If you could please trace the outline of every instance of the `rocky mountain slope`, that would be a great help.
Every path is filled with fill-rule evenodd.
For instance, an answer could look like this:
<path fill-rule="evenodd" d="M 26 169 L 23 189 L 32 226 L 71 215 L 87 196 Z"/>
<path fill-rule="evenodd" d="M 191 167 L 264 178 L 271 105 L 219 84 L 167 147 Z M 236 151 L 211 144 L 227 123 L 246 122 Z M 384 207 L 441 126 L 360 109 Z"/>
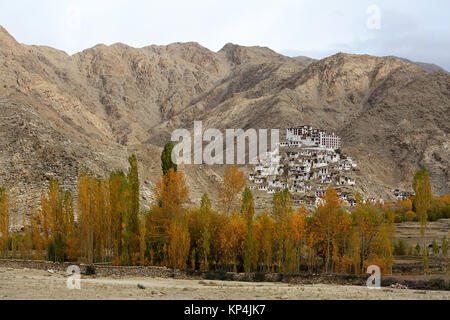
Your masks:
<path fill-rule="evenodd" d="M 409 189 L 413 172 L 422 164 L 429 167 L 434 194 L 450 193 L 449 161 L 450 155 L 450 75 L 444 72 L 428 73 L 417 66 L 392 57 L 383 58 L 364 55 L 337 54 L 322 60 L 286 57 L 264 47 L 244 47 L 227 43 L 217 54 L 195 43 L 176 43 L 166 46 L 150 46 L 139 49 L 120 44 L 96 46 L 71 56 L 52 48 L 20 44 L 0 26 L 0 185 L 8 182 L 16 186 L 23 201 L 35 203 L 39 200 L 33 198 L 51 177 L 59 177 L 64 186 L 73 189 L 80 170 L 103 176 L 113 169 L 126 168 L 128 155 L 133 152 L 137 154 L 141 167 L 143 204 L 148 206 L 153 198 L 153 188 L 160 176 L 160 151 L 174 128 L 192 129 L 194 120 L 203 120 L 204 128 L 284 128 L 304 124 L 335 131 L 342 136 L 345 151 L 359 161 L 359 189 L 368 196 L 388 196 L 391 188 Z M 205 190 L 214 197 L 223 167 L 184 166 L 193 201 L 197 201 Z"/>

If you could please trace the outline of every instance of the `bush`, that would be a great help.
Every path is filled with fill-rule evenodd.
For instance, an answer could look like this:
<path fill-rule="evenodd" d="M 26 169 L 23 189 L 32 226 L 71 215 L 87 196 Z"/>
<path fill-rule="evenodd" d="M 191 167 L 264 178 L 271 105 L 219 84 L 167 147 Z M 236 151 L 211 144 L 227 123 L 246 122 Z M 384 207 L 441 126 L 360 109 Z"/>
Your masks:
<path fill-rule="evenodd" d="M 427 283 L 432 290 L 444 290 L 449 291 L 450 289 L 450 281 L 444 281 L 446 280 L 439 278 L 435 278 L 437 279 L 430 279 Z"/>
<path fill-rule="evenodd" d="M 401 256 L 407 255 L 410 250 L 409 251 L 409 246 L 405 240 L 401 239 L 400 239 L 395 242 L 394 243 L 394 255 Z"/>
<path fill-rule="evenodd" d="M 213 272 L 211 271 L 205 274 L 205 279 L 210 280 L 217 280 L 228 281 L 232 280 L 231 276 L 227 274 L 228 273 L 222 270 L 220 271 Z"/>
<path fill-rule="evenodd" d="M 87 265 L 86 267 L 85 274 L 88 275 L 95 275 L 96 273 L 95 266 L 93 265 Z"/>
<path fill-rule="evenodd" d="M 436 240 L 433 240 L 432 245 L 432 252 L 434 255 L 438 255 L 440 250 L 439 251 L 439 246 L 437 244 Z"/>
<path fill-rule="evenodd" d="M 421 253 L 421 248 L 419 244 L 417 244 L 415 248 L 415 252 L 417 256 L 418 254 L 418 257 Z"/>
<path fill-rule="evenodd" d="M 256 272 L 254 277 L 254 281 L 257 282 L 264 282 L 265 280 L 265 273 L 263 272 Z"/>

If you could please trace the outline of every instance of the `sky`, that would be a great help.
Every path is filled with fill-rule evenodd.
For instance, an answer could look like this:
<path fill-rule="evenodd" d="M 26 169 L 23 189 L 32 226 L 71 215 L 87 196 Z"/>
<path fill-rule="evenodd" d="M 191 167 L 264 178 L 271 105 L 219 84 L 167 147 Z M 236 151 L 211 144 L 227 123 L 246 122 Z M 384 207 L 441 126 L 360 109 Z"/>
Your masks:
<path fill-rule="evenodd" d="M 394 55 L 416 61 L 435 63 L 450 71 L 450 1 L 446 0 L 339 0 L 239 0 L 188 0 L 180 1 L 162 0 L 158 1 L 148 0 L 18 0 L 12 1 L 0 0 L 0 24 L 21 43 L 50 46 L 74 54 L 99 43 L 110 44 L 121 42 L 138 48 L 153 44 L 164 45 L 175 42 L 194 41 L 216 52 L 229 42 L 247 46 L 265 46 L 288 56 L 304 55 L 314 58 L 322 58 L 338 52 L 369 54 L 380 56 Z"/>

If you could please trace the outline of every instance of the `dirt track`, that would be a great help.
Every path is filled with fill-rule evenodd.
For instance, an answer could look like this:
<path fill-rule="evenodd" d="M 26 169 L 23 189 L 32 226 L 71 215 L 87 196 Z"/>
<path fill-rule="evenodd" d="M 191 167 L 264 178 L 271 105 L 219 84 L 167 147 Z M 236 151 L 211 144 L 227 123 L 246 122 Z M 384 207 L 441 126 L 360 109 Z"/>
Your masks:
<path fill-rule="evenodd" d="M 68 290 L 67 285 L 67 276 L 42 270 L 0 268 L 0 299 L 171 299 L 217 299 L 221 300 L 228 299 L 290 299 L 294 300 L 313 299 L 367 299 L 371 300 L 382 299 L 439 299 L 450 300 L 450 292 L 438 291 L 424 291 L 386 288 L 371 290 L 365 287 L 324 285 L 291 285 L 283 283 L 259 283 L 187 280 L 178 280 L 174 279 L 126 277 L 119 278 L 109 277 L 96 278 L 83 276 L 80 290 Z"/>

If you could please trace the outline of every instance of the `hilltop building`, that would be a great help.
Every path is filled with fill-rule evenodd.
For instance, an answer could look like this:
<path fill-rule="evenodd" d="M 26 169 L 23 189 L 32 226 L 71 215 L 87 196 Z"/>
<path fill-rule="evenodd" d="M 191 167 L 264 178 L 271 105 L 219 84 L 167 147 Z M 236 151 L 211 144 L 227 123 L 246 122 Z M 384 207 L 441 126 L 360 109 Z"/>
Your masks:
<path fill-rule="evenodd" d="M 318 129 L 314 129 L 310 126 L 304 126 L 296 128 L 291 128 L 287 129 L 286 136 L 286 140 L 289 142 L 298 142 L 305 146 L 314 147 L 312 146 L 323 148 L 336 150 L 341 148 L 341 138 L 333 133 L 331 134 L 324 130 Z"/>
<path fill-rule="evenodd" d="M 308 201 L 316 204 L 320 204 L 328 185 L 338 189 L 341 200 L 353 206 L 355 201 L 350 196 L 350 190 L 356 183 L 353 172 L 357 167 L 357 163 L 350 157 L 342 156 L 336 150 L 341 148 L 341 138 L 333 133 L 329 134 L 324 130 L 314 129 L 308 126 L 297 128 L 289 128 L 286 132 L 286 140 L 280 142 L 275 150 L 266 154 L 255 167 L 253 173 L 249 174 L 250 189 L 261 191 L 272 194 L 277 190 L 288 189 L 293 195 L 294 203 L 299 204 Z"/>

